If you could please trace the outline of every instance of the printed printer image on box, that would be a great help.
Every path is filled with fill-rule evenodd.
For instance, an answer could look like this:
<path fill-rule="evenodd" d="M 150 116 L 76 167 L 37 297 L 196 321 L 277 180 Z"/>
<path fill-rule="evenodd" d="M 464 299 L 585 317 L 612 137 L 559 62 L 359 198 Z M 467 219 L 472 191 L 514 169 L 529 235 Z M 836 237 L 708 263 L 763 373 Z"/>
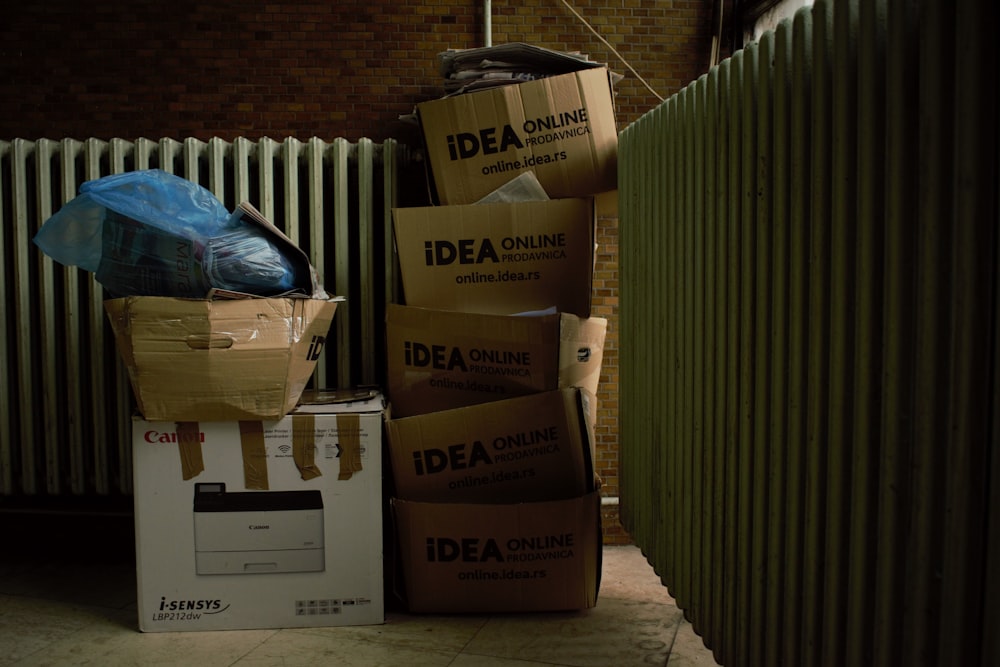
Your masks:
<path fill-rule="evenodd" d="M 247 574 L 293 572 L 318 572 L 324 569 L 323 500 L 319 490 L 226 492 L 225 483 L 199 483 L 195 485 L 194 506 L 195 561 L 197 574 Z"/>

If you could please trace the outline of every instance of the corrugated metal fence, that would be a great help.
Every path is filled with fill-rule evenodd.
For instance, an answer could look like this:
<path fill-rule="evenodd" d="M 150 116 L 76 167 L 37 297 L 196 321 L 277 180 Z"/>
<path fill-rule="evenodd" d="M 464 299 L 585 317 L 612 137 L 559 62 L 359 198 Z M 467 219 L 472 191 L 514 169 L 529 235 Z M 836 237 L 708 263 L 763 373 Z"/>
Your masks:
<path fill-rule="evenodd" d="M 384 142 L 310 139 L 190 140 L 0 140 L 0 267 L 4 278 L 0 303 L 0 496 L 19 498 L 119 494 L 131 494 L 130 422 L 132 394 L 103 311 L 104 292 L 91 273 L 63 267 L 42 254 L 30 241 L 39 227 L 55 210 L 78 194 L 80 183 L 109 174 L 156 167 L 206 186 L 232 211 L 241 201 L 249 201 L 308 253 L 328 292 L 348 298 L 337 310 L 329 342 L 312 380 L 315 387 L 344 387 L 379 383 L 383 373 L 384 303 L 396 300 L 397 281 L 391 237 L 391 208 L 396 203 L 399 170 L 416 161 L 407 148 L 391 140 Z"/>
<path fill-rule="evenodd" d="M 725 665 L 851 666 L 1000 665 L 1000 500 L 997 437 L 998 78 L 990 15 L 980 2 L 846 1 L 816 2 L 625 129 L 620 144 L 621 384 L 621 509 L 623 522 L 718 660 Z"/>

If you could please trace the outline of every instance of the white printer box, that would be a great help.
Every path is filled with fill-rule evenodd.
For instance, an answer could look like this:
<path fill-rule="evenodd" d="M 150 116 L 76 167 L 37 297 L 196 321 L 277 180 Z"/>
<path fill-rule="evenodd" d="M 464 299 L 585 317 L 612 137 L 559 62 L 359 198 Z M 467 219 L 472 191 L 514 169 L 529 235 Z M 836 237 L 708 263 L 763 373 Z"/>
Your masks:
<path fill-rule="evenodd" d="M 279 421 L 176 422 L 133 420 L 133 459 L 139 629 L 146 632 L 368 625 L 384 623 L 382 531 L 382 439 L 385 413 L 383 396 L 376 394 L 344 402 L 300 406 Z"/>

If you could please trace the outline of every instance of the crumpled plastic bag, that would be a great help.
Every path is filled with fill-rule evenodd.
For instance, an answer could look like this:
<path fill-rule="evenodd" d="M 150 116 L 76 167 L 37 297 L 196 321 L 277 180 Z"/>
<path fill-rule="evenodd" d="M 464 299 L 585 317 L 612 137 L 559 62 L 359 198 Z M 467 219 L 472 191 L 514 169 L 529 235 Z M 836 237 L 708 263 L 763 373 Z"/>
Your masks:
<path fill-rule="evenodd" d="M 169 296 L 203 298 L 214 288 L 264 296 L 275 296 L 308 288 L 281 247 L 260 228 L 246 224 L 239 214 L 231 214 L 210 191 L 188 180 L 155 168 L 112 175 L 82 183 L 79 195 L 46 220 L 34 238 L 35 244 L 54 261 L 93 272 L 97 280 L 114 296 Z"/>

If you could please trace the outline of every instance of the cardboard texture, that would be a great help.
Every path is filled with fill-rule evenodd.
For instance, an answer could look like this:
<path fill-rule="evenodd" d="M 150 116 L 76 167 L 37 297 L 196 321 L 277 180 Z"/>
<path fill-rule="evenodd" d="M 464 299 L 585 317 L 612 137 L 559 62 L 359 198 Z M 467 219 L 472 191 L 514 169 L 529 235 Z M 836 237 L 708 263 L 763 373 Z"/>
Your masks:
<path fill-rule="evenodd" d="M 393 498 L 391 505 L 398 531 L 406 599 L 410 611 L 421 613 L 490 613 L 576 610 L 593 607 L 597 603 L 601 568 L 600 494 L 595 492 L 577 498 L 545 502 L 499 504 L 423 503 Z"/>
<path fill-rule="evenodd" d="M 552 199 L 584 196 L 617 189 L 618 138 L 610 76 L 607 67 L 601 67 L 420 103 L 417 109 L 438 201 L 442 205 L 471 204 L 525 171 L 532 171 Z"/>
<path fill-rule="evenodd" d="M 189 631 L 361 625 L 384 623 L 382 499 L 382 436 L 385 417 L 381 395 L 367 401 L 298 409 L 279 421 L 243 422 L 228 421 L 175 424 L 133 418 L 132 433 L 139 628 L 144 632 Z M 203 463 L 193 475 L 182 459 L 193 450 Z"/>
<path fill-rule="evenodd" d="M 203 300 L 162 297 L 127 297 L 105 301 L 104 306 L 114 332 L 118 349 L 127 368 L 139 411 L 147 420 L 206 421 L 279 419 L 293 408 L 311 376 L 329 330 L 338 302 L 331 300 L 292 298 L 256 298 L 233 300 Z"/>
<path fill-rule="evenodd" d="M 574 198 L 535 202 L 484 204 L 453 206 L 397 208 L 392 210 L 393 224 L 406 305 L 479 313 L 509 314 L 550 309 L 590 317 L 595 250 L 595 218 L 593 198 Z"/>
<path fill-rule="evenodd" d="M 531 316 L 479 314 L 389 304 L 386 316 L 387 357 L 387 389 L 394 417 L 404 417 L 488 402 L 572 386 L 582 386 L 592 394 L 597 394 L 607 322 L 604 318 L 580 318 L 568 313 Z"/>
<path fill-rule="evenodd" d="M 504 502 L 509 500 L 534 501 L 571 498 L 593 491 L 593 447 L 587 402 L 593 399 L 581 389 L 571 388 L 388 421 L 387 432 L 396 495 L 409 500 L 431 502 Z"/>

